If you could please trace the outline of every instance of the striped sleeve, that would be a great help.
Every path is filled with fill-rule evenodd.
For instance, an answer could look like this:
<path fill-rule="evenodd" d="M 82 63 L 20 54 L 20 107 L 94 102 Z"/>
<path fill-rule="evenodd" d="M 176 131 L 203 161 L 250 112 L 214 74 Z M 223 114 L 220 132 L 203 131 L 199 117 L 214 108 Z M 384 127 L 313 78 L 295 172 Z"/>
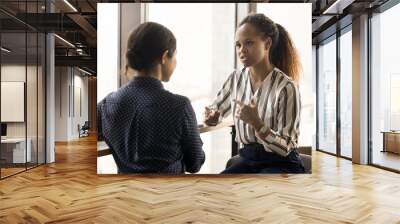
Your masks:
<path fill-rule="evenodd" d="M 231 104 L 230 100 L 233 89 L 234 78 L 235 72 L 232 72 L 224 83 L 222 87 L 219 91 L 216 98 L 213 102 L 209 107 L 213 109 L 215 109 L 219 111 L 221 116 L 219 118 L 219 123 L 224 118 L 228 116 L 231 112 Z"/>
<path fill-rule="evenodd" d="M 283 156 L 287 156 L 293 149 L 297 147 L 297 141 L 299 133 L 300 111 L 300 98 L 299 91 L 297 87 L 293 82 L 289 81 L 279 94 L 278 101 L 278 106 L 275 130 L 271 128 L 271 132 L 262 140 L 264 147 L 265 147 Z"/>

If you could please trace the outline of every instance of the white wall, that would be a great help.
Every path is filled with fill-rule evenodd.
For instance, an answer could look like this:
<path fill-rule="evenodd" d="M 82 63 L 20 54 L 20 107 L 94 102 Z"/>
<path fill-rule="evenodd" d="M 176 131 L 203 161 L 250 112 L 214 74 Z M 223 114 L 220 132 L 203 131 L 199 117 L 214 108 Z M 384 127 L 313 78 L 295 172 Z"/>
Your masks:
<path fill-rule="evenodd" d="M 75 91 L 75 92 L 72 93 L 76 95 L 74 96 L 73 97 L 75 106 L 74 107 L 75 113 L 72 114 L 72 123 L 71 127 L 72 127 L 70 134 L 73 138 L 77 138 L 79 137 L 78 128 L 77 130 L 78 123 L 81 127 L 83 125 L 85 121 L 88 121 L 88 77 L 84 77 L 80 75 L 79 71 L 75 69 L 74 72 L 74 83 L 73 83 Z M 81 89 L 80 90 L 80 98 L 81 114 L 78 108 L 80 103 L 76 101 L 79 100 L 77 93 L 77 88 Z"/>
<path fill-rule="evenodd" d="M 83 73 L 76 69 L 69 67 L 56 67 L 55 98 L 55 120 L 56 125 L 55 141 L 67 141 L 79 138 L 78 128 L 78 124 L 83 125 L 88 119 L 88 78 L 83 76 Z M 82 114 L 79 113 L 79 108 L 76 106 L 80 104 L 82 109 Z M 80 88 L 80 103 L 77 101 L 79 94 L 76 90 L 79 90 Z"/>
<path fill-rule="evenodd" d="M 68 67 L 56 67 L 55 70 L 56 75 L 55 78 L 55 107 L 55 141 L 67 141 L 68 132 L 67 128 L 68 108 L 68 98 L 69 100 L 68 91 L 68 86 L 69 82 L 68 77 Z"/>
<path fill-rule="evenodd" d="M 38 151 L 39 164 L 44 162 L 44 144 L 45 146 L 44 137 L 44 127 L 45 123 L 44 112 L 44 94 L 45 90 L 43 89 L 44 85 L 43 79 L 44 75 L 42 72 L 41 66 L 34 66 L 22 64 L 3 64 L 1 67 L 1 78 L 2 82 L 26 82 L 26 107 L 25 102 L 23 98 L 19 108 L 5 107 L 2 101 L 3 108 L 1 108 L 2 112 L 13 113 L 17 113 L 16 109 L 23 117 L 21 122 L 6 122 L 7 126 L 7 137 L 12 138 L 23 138 L 27 136 L 31 143 L 30 147 L 32 152 L 32 161 L 36 161 Z M 9 98 L 4 91 L 6 89 L 2 89 L 2 98 Z M 20 89 L 19 93 L 24 95 L 24 89 Z M 26 111 L 26 121 L 24 115 Z"/>
<path fill-rule="evenodd" d="M 34 70 L 36 73 L 36 68 L 32 67 L 34 66 L 29 66 L 25 67 L 25 65 L 11 64 L 7 64 L 9 65 L 2 65 L 1 68 L 1 80 L 4 81 L 11 81 L 26 82 L 25 78 L 26 72 L 27 71 L 30 75 Z M 7 122 L 7 136 L 10 137 L 25 137 L 25 126 L 26 126 L 25 122 Z M 7 108 L 1 108 L 1 110 L 7 110 Z M 32 94 L 28 94 L 28 96 L 30 95 Z"/>

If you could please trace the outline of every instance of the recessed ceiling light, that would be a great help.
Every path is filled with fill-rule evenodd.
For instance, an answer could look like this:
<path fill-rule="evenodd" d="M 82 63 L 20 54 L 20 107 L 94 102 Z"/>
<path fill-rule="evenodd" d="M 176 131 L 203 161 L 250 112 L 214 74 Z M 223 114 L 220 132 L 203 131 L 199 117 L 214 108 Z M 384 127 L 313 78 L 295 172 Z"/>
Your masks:
<path fill-rule="evenodd" d="M 10 53 L 12 51 L 4 47 L 1 47 L 1 51 L 3 51 L 7 53 Z"/>
<path fill-rule="evenodd" d="M 70 42 L 60 36 L 56 34 L 53 35 L 68 45 L 74 48 L 75 48 L 75 45 L 74 45 Z"/>
<path fill-rule="evenodd" d="M 79 70 L 84 73 L 90 76 L 93 75 L 87 71 L 82 69 L 78 67 L 78 71 Z"/>
<path fill-rule="evenodd" d="M 68 0 L 64 0 L 64 1 L 73 11 L 78 12 L 78 11 Z"/>
<path fill-rule="evenodd" d="M 322 14 L 342 14 L 344 9 L 354 2 L 356 0 L 335 0 L 327 9 L 326 8 Z"/>

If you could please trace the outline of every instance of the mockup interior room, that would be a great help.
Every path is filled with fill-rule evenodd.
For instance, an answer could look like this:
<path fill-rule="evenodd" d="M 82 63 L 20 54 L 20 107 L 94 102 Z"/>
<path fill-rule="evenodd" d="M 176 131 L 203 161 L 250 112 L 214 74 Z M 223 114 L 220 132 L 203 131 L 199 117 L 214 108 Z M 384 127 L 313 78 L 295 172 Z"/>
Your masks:
<path fill-rule="evenodd" d="M 94 132 L 95 123 L 91 123 L 96 116 L 95 111 L 96 103 L 94 99 L 96 95 L 96 67 L 94 59 L 95 51 L 91 46 L 96 44 L 95 40 L 89 44 L 84 36 L 82 27 L 76 24 L 71 27 L 64 27 L 57 24 L 58 19 L 53 16 L 69 7 L 63 3 L 50 1 L 33 1 L 0 1 L 0 43 L 1 47 L 0 64 L 1 98 L 0 113 L 1 133 L 0 158 L 0 178 L 3 179 L 47 163 L 55 162 L 55 144 L 63 144 L 88 136 Z M 53 19 L 54 23 L 48 24 L 49 18 Z"/>
<path fill-rule="evenodd" d="M 44 51 L 45 38 L 43 34 L 28 28 L 22 32 L 18 31 L 10 32 L 1 32 L 1 42 L 2 48 L 0 60 L 1 62 L 1 108 L 1 133 L 0 160 L 1 177 L 5 177 L 37 166 L 45 162 L 45 79 L 44 68 L 45 64 Z"/>
<path fill-rule="evenodd" d="M 400 64 L 398 60 L 400 34 L 397 27 L 400 20 L 400 0 L 305 0 L 256 2 L 202 3 L 177 2 L 160 4 L 155 2 L 137 3 L 113 0 L 0 0 L 0 115 L 1 133 L 0 156 L 0 223 L 312 223 L 400 223 L 400 120 Z M 243 19 L 252 13 L 263 13 L 288 29 L 298 49 L 303 67 L 299 88 L 302 103 L 301 108 L 297 151 L 309 157 L 309 173 L 262 173 L 225 174 L 220 172 L 228 167 L 230 159 L 244 148 L 236 137 L 242 137 L 232 122 L 225 120 L 216 126 L 209 126 L 203 123 L 205 107 L 212 103 L 230 73 L 242 66 L 241 57 L 237 55 L 236 35 Z M 172 31 L 177 41 L 176 68 L 169 82 L 162 82 L 163 89 L 188 97 L 198 124 L 192 129 L 202 140 L 205 160 L 198 172 L 175 175 L 122 172 L 112 148 L 98 136 L 97 104 L 109 94 L 133 83 L 138 74 L 125 66 L 130 32 L 140 25 L 149 22 L 159 23 Z M 242 135 L 250 138 L 251 132 L 243 128 Z M 159 134 L 158 125 L 152 125 L 156 130 L 151 133 Z M 159 117 L 172 117 L 162 113 Z"/>

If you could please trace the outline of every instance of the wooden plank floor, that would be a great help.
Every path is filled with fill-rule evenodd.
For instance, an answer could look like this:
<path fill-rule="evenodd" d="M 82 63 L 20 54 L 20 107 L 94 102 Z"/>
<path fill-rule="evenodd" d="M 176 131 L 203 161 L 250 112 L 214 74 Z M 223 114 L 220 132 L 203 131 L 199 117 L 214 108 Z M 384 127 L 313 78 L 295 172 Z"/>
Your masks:
<path fill-rule="evenodd" d="M 24 168 L 0 168 L 1 170 L 1 174 L 2 178 L 5 177 L 6 177 L 11 175 L 25 170 L 25 166 Z"/>
<path fill-rule="evenodd" d="M 392 152 L 386 152 L 374 151 L 373 159 L 373 163 L 379 165 L 387 167 L 398 170 L 400 170 L 400 154 L 390 153 Z"/>
<path fill-rule="evenodd" d="M 72 142 L 68 144 L 57 144 L 56 163 L 40 167 L 0 181 L 0 223 L 173 223 L 382 223 L 400 223 L 400 175 L 368 166 L 352 165 L 350 161 L 340 159 L 318 152 L 313 152 L 313 175 L 256 175 L 164 177 L 154 176 L 97 176 L 96 171 L 96 143 L 94 138 L 85 138 L 80 141 Z"/>
<path fill-rule="evenodd" d="M 16 164 L 18 165 L 13 164 L 9 165 L 11 164 L 4 165 L 7 167 L 4 167 L 0 168 L 1 170 L 1 178 L 4 178 L 9 176 L 26 170 L 27 169 L 31 169 L 37 166 L 37 164 L 35 163 L 28 163 L 27 166 L 27 168 L 25 168 L 25 164 Z M 16 167 L 13 167 L 14 166 Z"/>

